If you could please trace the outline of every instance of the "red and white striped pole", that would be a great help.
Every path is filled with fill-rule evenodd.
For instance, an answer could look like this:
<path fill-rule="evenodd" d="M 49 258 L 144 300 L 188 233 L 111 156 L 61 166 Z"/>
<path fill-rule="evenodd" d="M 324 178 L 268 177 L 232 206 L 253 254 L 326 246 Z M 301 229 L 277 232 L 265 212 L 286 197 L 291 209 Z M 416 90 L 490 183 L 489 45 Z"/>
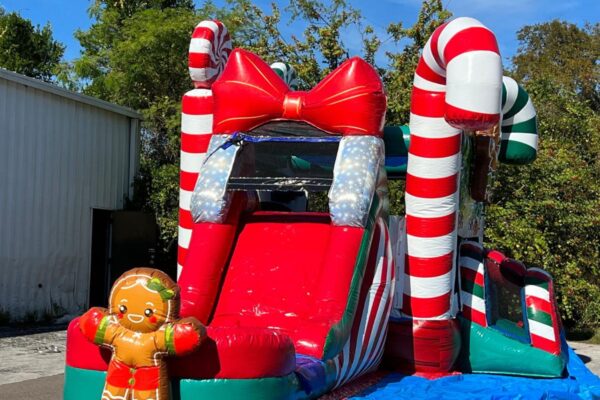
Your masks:
<path fill-rule="evenodd" d="M 197 25 L 193 32 L 189 50 L 189 72 L 195 88 L 185 94 L 182 99 L 181 148 L 180 171 L 180 190 L 178 240 L 178 277 L 185 264 L 185 260 L 190 242 L 193 222 L 190 210 L 190 199 L 212 134 L 213 114 L 213 103 L 211 86 L 221 73 L 231 50 L 231 41 L 226 27 L 219 21 L 203 21 Z"/>
<path fill-rule="evenodd" d="M 490 128 L 499 121 L 501 108 L 502 66 L 495 35 L 478 21 L 471 18 L 458 18 L 439 27 L 427 42 L 415 73 L 410 116 L 411 144 L 409 148 L 406 185 L 407 239 L 407 260 L 403 304 L 403 312 L 408 316 L 421 319 L 448 319 L 455 316 L 452 298 L 455 271 L 456 229 L 460 159 L 461 129 L 482 130 Z"/>

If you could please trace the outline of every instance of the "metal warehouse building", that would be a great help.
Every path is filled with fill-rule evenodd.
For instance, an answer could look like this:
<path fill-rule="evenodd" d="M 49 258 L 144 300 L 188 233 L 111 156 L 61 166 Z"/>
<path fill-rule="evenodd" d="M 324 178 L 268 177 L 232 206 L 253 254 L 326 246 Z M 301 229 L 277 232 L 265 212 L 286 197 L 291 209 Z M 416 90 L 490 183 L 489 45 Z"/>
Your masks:
<path fill-rule="evenodd" d="M 90 303 L 90 287 L 94 287 L 92 262 L 94 251 L 104 256 L 109 246 L 94 250 L 92 244 L 93 221 L 102 221 L 102 212 L 123 209 L 126 199 L 131 196 L 133 180 L 138 168 L 140 115 L 135 111 L 90 97 L 64 90 L 56 86 L 0 69 L 0 313 L 9 313 L 12 319 L 43 315 L 51 312 L 76 313 Z"/>

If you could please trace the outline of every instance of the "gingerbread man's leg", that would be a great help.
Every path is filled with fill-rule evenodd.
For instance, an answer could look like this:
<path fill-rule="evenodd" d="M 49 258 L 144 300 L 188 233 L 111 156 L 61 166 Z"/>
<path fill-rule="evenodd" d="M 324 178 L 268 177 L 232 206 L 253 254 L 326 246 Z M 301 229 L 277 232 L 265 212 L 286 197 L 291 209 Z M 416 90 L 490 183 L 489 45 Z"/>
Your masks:
<path fill-rule="evenodd" d="M 129 395 L 129 389 L 125 388 L 121 388 L 107 384 L 106 384 L 103 391 L 102 396 L 102 400 L 128 400 L 132 397 Z"/>
<path fill-rule="evenodd" d="M 147 390 L 143 391 L 137 390 L 133 392 L 132 400 L 166 400 L 169 398 L 160 395 L 160 391 L 158 389 L 156 390 Z"/>

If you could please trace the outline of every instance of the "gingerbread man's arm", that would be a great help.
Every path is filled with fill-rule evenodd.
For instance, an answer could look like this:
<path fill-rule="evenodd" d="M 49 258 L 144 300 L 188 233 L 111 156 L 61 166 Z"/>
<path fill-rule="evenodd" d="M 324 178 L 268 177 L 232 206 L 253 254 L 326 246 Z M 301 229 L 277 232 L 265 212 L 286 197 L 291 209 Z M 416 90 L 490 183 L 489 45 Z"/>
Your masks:
<path fill-rule="evenodd" d="M 107 309 L 98 307 L 93 307 L 82 316 L 79 321 L 79 327 L 87 339 L 99 345 L 111 345 L 119 329 L 118 323 L 114 322 Z"/>
<path fill-rule="evenodd" d="M 166 324 L 164 329 L 160 331 L 155 336 L 156 347 L 162 351 L 166 351 L 170 355 L 181 355 L 189 353 L 197 349 L 206 336 L 206 331 L 204 326 L 195 318 L 189 317 L 177 321 L 173 323 Z"/>

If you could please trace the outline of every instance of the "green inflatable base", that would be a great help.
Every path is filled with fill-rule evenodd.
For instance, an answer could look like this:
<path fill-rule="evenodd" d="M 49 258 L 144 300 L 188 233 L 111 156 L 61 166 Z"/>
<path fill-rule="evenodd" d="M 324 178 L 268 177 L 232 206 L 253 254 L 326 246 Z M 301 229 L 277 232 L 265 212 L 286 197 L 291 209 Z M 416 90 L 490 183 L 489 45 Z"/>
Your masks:
<path fill-rule="evenodd" d="M 283 377 L 252 379 L 208 379 L 204 380 L 182 379 L 172 379 L 171 384 L 172 400 L 189 400 L 208 399 L 231 400 L 235 399 L 254 400 L 297 400 L 307 398 L 306 394 L 301 389 L 300 384 L 295 374 L 292 373 Z M 64 400 L 97 400 L 101 398 L 105 380 L 106 373 L 102 371 L 87 370 L 67 366 L 65 371 Z"/>
<path fill-rule="evenodd" d="M 460 356 L 461 370 L 465 372 L 511 375 L 534 377 L 553 378 L 562 376 L 566 363 L 566 357 L 562 355 L 553 355 L 506 336 L 492 328 L 487 328 L 463 318 L 459 317 L 463 342 Z"/>

